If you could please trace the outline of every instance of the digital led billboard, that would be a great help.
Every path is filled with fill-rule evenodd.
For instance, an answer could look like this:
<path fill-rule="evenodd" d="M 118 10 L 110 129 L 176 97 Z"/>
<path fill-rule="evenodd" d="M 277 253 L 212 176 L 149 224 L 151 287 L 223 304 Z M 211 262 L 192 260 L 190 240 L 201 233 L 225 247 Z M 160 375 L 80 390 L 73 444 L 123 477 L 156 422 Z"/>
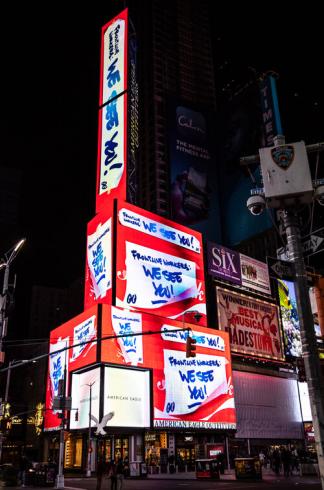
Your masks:
<path fill-rule="evenodd" d="M 222 288 L 217 287 L 216 290 L 218 314 L 218 324 L 219 328 L 229 333 L 230 339 L 231 351 L 235 353 L 279 360 L 283 360 L 283 350 L 277 306 L 263 301 Z"/>
<path fill-rule="evenodd" d="M 150 378 L 150 372 L 146 370 L 125 369 L 116 367 L 105 367 L 104 396 L 104 415 L 113 412 L 114 416 L 108 421 L 107 426 L 112 427 L 150 428 L 151 424 Z"/>
<path fill-rule="evenodd" d="M 235 428 L 235 411 L 229 340 L 227 333 L 148 314 L 129 311 L 104 305 L 102 317 L 102 336 L 120 336 L 102 342 L 102 361 L 129 366 L 152 369 L 153 375 L 153 403 L 154 409 L 153 426 L 163 428 L 171 427 L 194 428 Z M 186 340 L 188 332 L 179 330 L 187 327 L 192 328 L 192 335 L 197 341 L 197 353 L 195 358 L 186 358 Z"/>
<path fill-rule="evenodd" d="M 118 202 L 117 246 L 116 295 L 116 306 L 152 313 L 170 318 L 178 318 L 182 319 L 186 312 L 195 310 L 200 315 L 199 324 L 206 325 L 206 308 L 202 237 L 199 233 L 129 204 Z M 193 316 L 192 321 L 196 322 Z"/>
<path fill-rule="evenodd" d="M 300 357 L 302 354 L 302 349 L 300 327 L 297 309 L 296 296 L 294 285 L 294 283 L 290 281 L 277 279 L 280 310 L 283 330 L 285 353 L 287 356 Z"/>
<path fill-rule="evenodd" d="M 46 407 L 44 423 L 44 430 L 55 430 L 59 428 L 61 423 L 57 411 L 52 410 L 54 397 L 59 395 L 59 381 L 63 380 L 65 364 L 67 373 L 66 382 L 66 396 L 69 390 L 68 381 L 70 372 L 95 362 L 97 358 L 97 348 L 96 344 L 97 332 L 97 306 L 94 306 L 55 329 L 51 331 L 49 351 L 51 355 L 49 356 L 47 380 L 46 393 Z M 70 348 L 69 349 L 58 352 L 66 347 Z M 85 344 L 82 343 L 91 341 Z"/>
<path fill-rule="evenodd" d="M 87 230 L 86 262 L 85 281 L 85 290 L 84 305 L 86 309 L 95 304 L 105 302 L 111 304 L 112 296 L 111 292 L 112 284 L 112 270 L 113 210 L 113 203 L 107 203 L 106 207 L 106 211 L 99 214 L 88 223 Z"/>
<path fill-rule="evenodd" d="M 90 390 L 91 387 L 91 414 L 99 421 L 100 397 L 100 368 L 99 367 L 80 373 L 73 373 L 72 376 L 71 388 L 72 406 L 73 410 L 70 413 L 70 429 L 83 429 L 89 427 Z M 92 428 L 96 425 L 95 421 L 92 418 L 91 423 Z M 77 418 L 75 415 L 77 410 Z"/>
<path fill-rule="evenodd" d="M 101 52 L 100 101 L 98 132 L 97 192 L 96 197 L 96 212 L 104 210 L 106 203 L 114 198 L 126 199 L 127 142 L 127 88 L 128 38 L 128 12 L 127 8 L 102 28 Z"/>

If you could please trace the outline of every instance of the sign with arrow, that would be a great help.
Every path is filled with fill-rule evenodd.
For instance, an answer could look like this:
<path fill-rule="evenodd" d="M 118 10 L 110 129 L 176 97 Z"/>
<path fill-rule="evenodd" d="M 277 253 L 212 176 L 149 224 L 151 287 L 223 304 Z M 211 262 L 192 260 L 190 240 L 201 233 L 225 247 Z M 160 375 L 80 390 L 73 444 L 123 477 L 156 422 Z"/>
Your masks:
<path fill-rule="evenodd" d="M 324 250 L 324 228 L 322 228 L 318 230 L 307 236 L 303 238 L 302 239 L 302 243 L 304 254 L 305 255 L 307 256 L 315 254 L 320 252 Z"/>
<path fill-rule="evenodd" d="M 271 257 L 267 257 L 267 262 L 269 269 L 269 275 L 272 277 L 280 279 L 293 280 L 295 276 L 295 269 L 294 264 L 295 263 L 286 261 Z"/>

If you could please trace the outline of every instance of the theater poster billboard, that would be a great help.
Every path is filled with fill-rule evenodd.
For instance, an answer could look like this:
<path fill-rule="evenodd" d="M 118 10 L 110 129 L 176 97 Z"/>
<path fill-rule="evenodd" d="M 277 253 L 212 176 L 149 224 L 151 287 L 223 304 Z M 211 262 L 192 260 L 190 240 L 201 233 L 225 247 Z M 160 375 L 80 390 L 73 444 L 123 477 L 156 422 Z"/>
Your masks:
<path fill-rule="evenodd" d="M 114 338 L 104 341 L 102 347 L 102 361 L 129 366 L 151 369 L 153 377 L 153 404 L 154 408 L 153 425 L 157 428 L 177 428 L 235 429 L 236 421 L 229 340 L 227 333 L 148 314 L 129 311 L 104 305 L 102 319 L 102 336 L 126 335 L 124 337 Z M 191 327 L 191 334 L 197 341 L 196 358 L 186 358 L 186 339 L 189 332 L 182 329 L 187 327 Z"/>
<path fill-rule="evenodd" d="M 183 226 L 142 209 L 120 201 L 118 207 L 117 241 L 118 245 L 116 252 L 116 306 L 123 307 L 133 310 L 151 313 L 170 318 L 185 319 L 186 315 L 194 312 L 199 315 L 199 320 L 193 313 L 190 320 L 206 326 L 207 322 L 202 239 L 201 234 Z"/>
<path fill-rule="evenodd" d="M 127 8 L 102 28 L 101 52 L 100 87 L 100 102 L 98 132 L 97 192 L 96 197 L 96 211 L 98 212 L 104 209 L 107 201 L 117 198 L 126 199 L 127 140 L 127 89 L 128 37 L 128 12 Z"/>
<path fill-rule="evenodd" d="M 221 245 L 212 242 L 208 242 L 208 273 L 213 276 L 217 279 L 226 281 L 241 285 L 242 284 L 241 271 L 240 254 Z"/>
<path fill-rule="evenodd" d="M 86 260 L 85 277 L 85 286 L 84 307 L 86 309 L 97 303 L 111 303 L 112 293 L 111 294 L 112 284 L 112 256 L 113 218 L 113 203 L 107 203 L 106 211 L 99 214 L 88 223 L 87 230 Z"/>
<path fill-rule="evenodd" d="M 280 361 L 284 360 L 283 349 L 278 311 L 278 307 L 276 305 L 255 299 L 251 297 L 222 288 L 218 287 L 216 289 L 218 316 L 218 321 L 219 329 L 229 332 L 231 349 L 233 353 L 277 360 Z"/>
<path fill-rule="evenodd" d="M 97 358 L 97 349 L 96 345 L 97 333 L 97 306 L 94 306 L 57 328 L 51 331 L 50 337 L 48 369 L 46 391 L 46 407 L 44 423 L 44 430 L 57 430 L 60 426 L 61 420 L 58 416 L 58 412 L 52 409 L 54 397 L 59 395 L 59 388 L 60 382 L 64 377 L 65 366 L 67 375 L 66 380 L 66 396 L 69 390 L 68 381 L 70 372 L 95 362 Z"/>

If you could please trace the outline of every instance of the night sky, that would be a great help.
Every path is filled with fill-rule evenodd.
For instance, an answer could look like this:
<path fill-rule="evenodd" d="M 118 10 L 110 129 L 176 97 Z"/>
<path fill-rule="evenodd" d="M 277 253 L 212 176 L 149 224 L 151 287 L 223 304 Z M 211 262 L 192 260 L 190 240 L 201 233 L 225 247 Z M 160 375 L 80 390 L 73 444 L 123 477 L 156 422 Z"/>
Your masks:
<path fill-rule="evenodd" d="M 2 140 L 1 149 L 1 166 L 17 168 L 22 172 L 21 205 L 20 222 L 11 243 L 9 237 L 2 237 L 1 253 L 23 235 L 29 240 L 14 263 L 19 275 L 24 275 L 34 284 L 65 286 L 84 273 L 86 223 L 94 216 L 97 145 L 97 114 L 99 91 L 99 62 L 100 28 L 117 12 L 111 2 L 107 2 L 107 9 L 99 8 L 96 14 L 82 10 L 75 14 L 55 10 L 47 14 L 43 12 L 13 13 L 3 17 L 0 31 L 1 41 L 1 84 L 2 92 L 0 118 Z M 249 70 L 263 71 L 274 70 L 279 73 L 278 88 L 284 130 L 289 141 L 304 139 L 308 143 L 323 141 L 323 79 L 321 63 L 321 31 L 314 23 L 314 19 L 300 14 L 297 22 L 288 16 L 283 17 L 277 12 L 268 12 L 267 22 L 264 14 L 254 21 L 217 13 L 210 19 L 214 27 L 215 60 L 219 66 L 226 62 L 226 67 L 219 76 L 229 79 L 233 75 L 233 84 L 243 82 Z"/>

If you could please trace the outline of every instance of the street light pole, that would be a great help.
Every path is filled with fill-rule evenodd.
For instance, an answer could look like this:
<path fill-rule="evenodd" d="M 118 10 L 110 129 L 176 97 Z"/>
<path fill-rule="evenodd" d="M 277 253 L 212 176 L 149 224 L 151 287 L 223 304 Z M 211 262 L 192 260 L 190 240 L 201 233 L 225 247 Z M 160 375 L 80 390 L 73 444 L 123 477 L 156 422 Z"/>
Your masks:
<path fill-rule="evenodd" d="M 9 279 L 10 265 L 14 259 L 17 255 L 23 244 L 25 243 L 26 239 L 20 240 L 17 244 L 4 254 L 4 258 L 0 263 L 0 269 L 4 268 L 4 275 L 1 299 L 0 314 L 0 363 L 4 363 L 4 353 L 2 348 L 3 344 L 3 339 L 6 335 L 7 313 L 6 311 L 7 307 L 7 298 L 9 286 Z"/>
<path fill-rule="evenodd" d="M 91 439 L 91 422 L 92 402 L 92 386 L 94 385 L 95 381 L 86 385 L 89 386 L 90 393 L 89 394 L 89 419 L 88 440 L 88 453 L 87 466 L 86 477 L 91 477 L 91 454 L 92 450 Z"/>
<path fill-rule="evenodd" d="M 286 208 L 283 212 L 283 221 L 287 239 L 287 246 L 289 254 L 289 259 L 294 262 L 296 275 L 295 284 L 296 297 L 298 310 L 302 345 L 302 349 L 310 401 L 318 460 L 320 477 L 323 490 L 324 490 L 324 431 L 323 382 L 319 357 L 312 313 L 307 282 L 307 278 L 301 242 L 300 228 L 298 220 L 298 215 L 293 211 Z"/>

